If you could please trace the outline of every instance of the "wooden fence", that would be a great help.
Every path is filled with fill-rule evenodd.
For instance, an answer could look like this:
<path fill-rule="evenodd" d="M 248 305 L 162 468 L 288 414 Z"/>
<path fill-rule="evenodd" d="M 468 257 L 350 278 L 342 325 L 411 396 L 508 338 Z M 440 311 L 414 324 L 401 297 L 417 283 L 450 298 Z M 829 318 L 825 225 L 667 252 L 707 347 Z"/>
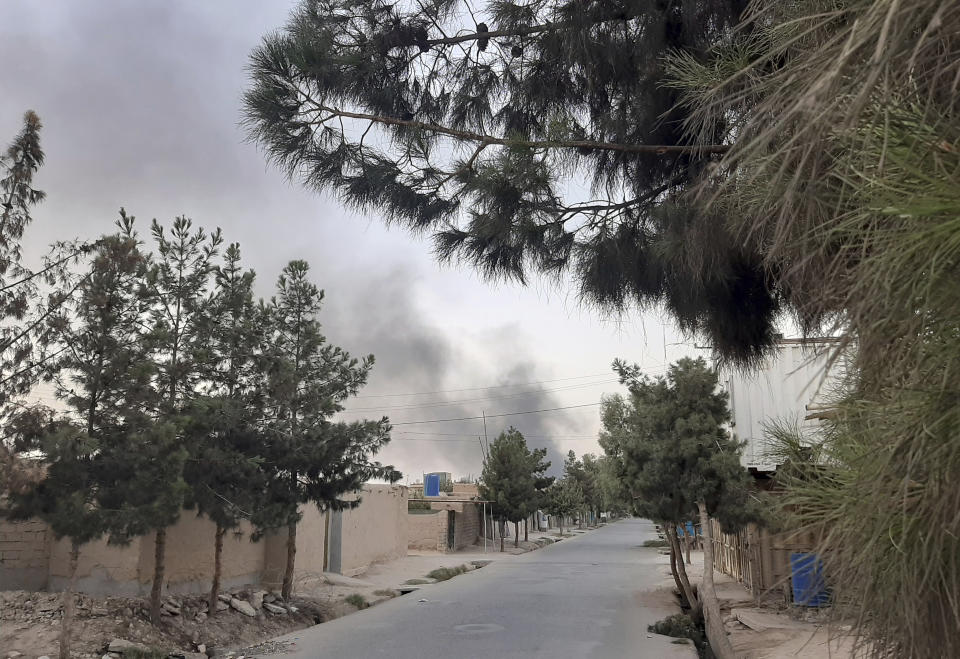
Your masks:
<path fill-rule="evenodd" d="M 769 592 L 784 592 L 786 599 L 790 600 L 790 553 L 813 551 L 816 545 L 815 535 L 809 532 L 790 532 L 772 533 L 753 524 L 738 533 L 730 534 L 722 532 L 718 522 L 711 520 L 714 541 L 715 569 L 729 575 L 745 585 L 756 599 Z"/>

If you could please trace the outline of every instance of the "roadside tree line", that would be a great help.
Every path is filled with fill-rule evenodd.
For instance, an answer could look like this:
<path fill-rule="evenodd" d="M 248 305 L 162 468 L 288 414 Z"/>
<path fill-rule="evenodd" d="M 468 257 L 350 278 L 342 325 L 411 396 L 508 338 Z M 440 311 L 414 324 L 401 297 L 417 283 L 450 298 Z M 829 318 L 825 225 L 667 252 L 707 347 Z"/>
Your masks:
<path fill-rule="evenodd" d="M 41 518 L 58 538 L 70 539 L 70 584 L 65 593 L 61 656 L 68 656 L 75 571 L 82 546 L 104 536 L 118 545 L 149 533 L 155 534 L 155 558 L 149 610 L 155 623 L 160 616 L 167 528 L 175 523 L 185 506 L 210 519 L 217 527 L 210 541 L 215 563 L 208 610 L 216 612 L 223 536 L 247 520 L 253 527 L 253 540 L 273 530 L 287 533 L 287 556 L 281 595 L 291 595 L 296 552 L 296 528 L 304 503 L 331 510 L 354 507 L 360 500 L 342 498 L 372 478 L 396 480 L 400 474 L 372 458 L 390 439 L 388 418 L 339 423 L 331 419 L 366 382 L 374 363 L 373 355 L 357 358 L 326 340 L 318 320 L 324 293 L 311 281 L 306 261 L 292 261 L 282 269 L 270 298 L 255 298 L 255 272 L 243 266 L 239 244 L 226 244 L 219 229 L 209 232 L 180 216 L 167 226 L 153 220 L 147 238 L 138 234 L 134 218 L 122 209 L 113 231 L 90 243 L 55 243 L 42 270 L 33 273 L 20 264 L 21 236 L 42 193 L 32 188 L 32 177 L 43 162 L 37 115 L 27 113 L 24 128 L 3 156 L 3 222 L 0 226 L 0 285 L 2 309 L 3 514 L 13 519 Z M 32 404 L 30 394 L 41 381 L 51 384 L 57 400 Z"/>
<path fill-rule="evenodd" d="M 876 656 L 960 657 L 960 515 L 960 444 L 957 264 L 960 259 L 960 4 L 948 2 L 717 0 L 706 2 L 630 0 L 537 2 L 433 0 L 414 3 L 303 0 L 283 28 L 269 32 L 250 56 L 250 83 L 243 102 L 250 133 L 282 171 L 309 189 L 336 194 L 346 206 L 373 209 L 418 235 L 431 234 L 439 259 L 470 264 L 485 276 L 530 283 L 533 274 L 571 278 L 581 301 L 607 311 L 664 310 L 682 331 L 711 345 L 719 360 L 750 369 L 774 350 L 780 322 L 788 318 L 806 337 L 836 337 L 830 360 L 845 359 L 849 378 L 819 438 L 789 437 L 796 473 L 781 480 L 784 519 L 817 532 L 838 605 Z M 819 444 L 820 465 L 808 459 L 811 438 Z M 589 196 L 571 182 L 590 182 Z"/>
<path fill-rule="evenodd" d="M 578 460 L 573 450 L 567 453 L 562 477 L 546 476 L 552 462 L 545 461 L 546 449 L 540 448 L 530 450 L 521 432 L 511 427 L 499 435 L 490 445 L 479 484 L 480 497 L 491 502 L 493 515 L 499 524 L 502 550 L 505 524 L 514 523 L 514 546 L 519 546 L 520 522 L 524 522 L 524 540 L 528 541 L 528 519 L 541 511 L 557 517 L 561 535 L 565 518 L 575 518 L 579 526 L 599 521 L 601 512 L 620 512 L 626 508 L 617 498 L 618 490 L 612 460 L 587 454 Z"/>
<path fill-rule="evenodd" d="M 749 475 L 740 463 L 741 446 L 724 426 L 730 420 L 726 393 L 719 390 L 716 371 L 708 367 L 703 359 L 684 358 L 671 365 L 664 376 L 649 377 L 639 367 L 617 360 L 613 366 L 629 394 L 606 397 L 602 405 L 602 429 L 599 440 L 607 458 L 615 464 L 622 499 L 629 501 L 634 514 L 658 522 L 664 530 L 670 549 L 670 568 L 684 607 L 696 623 L 704 621 L 713 652 L 719 657 L 734 657 L 722 623 L 713 581 L 713 546 L 710 519 L 716 519 L 724 530 L 735 531 L 752 521 L 762 521 L 759 501 L 751 494 L 752 486 Z M 704 558 L 703 583 L 699 591 L 692 586 L 686 572 L 677 530 L 688 522 L 699 523 L 703 538 Z"/>

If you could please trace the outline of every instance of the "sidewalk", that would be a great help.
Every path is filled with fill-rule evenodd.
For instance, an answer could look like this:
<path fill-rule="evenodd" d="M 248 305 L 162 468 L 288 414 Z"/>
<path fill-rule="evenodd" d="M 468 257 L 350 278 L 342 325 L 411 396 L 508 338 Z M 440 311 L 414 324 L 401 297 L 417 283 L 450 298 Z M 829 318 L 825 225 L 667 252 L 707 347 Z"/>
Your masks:
<path fill-rule="evenodd" d="M 738 659 L 842 659 L 868 656 L 866 652 L 855 652 L 855 641 L 849 634 L 849 626 L 827 621 L 828 610 L 820 613 L 814 610 L 790 606 L 769 596 L 758 606 L 748 590 L 730 576 L 714 571 L 714 579 L 725 626 Z M 685 566 L 691 584 L 700 584 L 703 572 L 703 551 L 692 551 L 691 556 L 692 563 Z M 667 560 L 663 583 L 666 587 L 675 588 Z M 815 620 L 801 619 L 802 615 L 820 618 Z"/>
<path fill-rule="evenodd" d="M 407 592 L 430 585 L 437 581 L 427 575 L 436 570 L 464 568 L 466 572 L 480 568 L 493 561 L 509 560 L 557 541 L 587 532 L 587 530 L 570 532 L 565 531 L 562 539 L 556 531 L 552 530 L 547 532 L 529 532 L 529 542 L 521 540 L 515 548 L 511 538 L 504 541 L 504 552 L 499 552 L 499 541 L 478 544 L 453 553 L 412 551 L 406 556 L 388 562 L 373 564 L 364 572 L 352 577 L 329 573 L 309 575 L 296 580 L 295 589 L 298 596 L 319 600 L 328 603 L 337 617 L 352 612 L 356 607 L 345 602 L 348 597 L 358 594 L 366 603 L 371 605 Z"/>

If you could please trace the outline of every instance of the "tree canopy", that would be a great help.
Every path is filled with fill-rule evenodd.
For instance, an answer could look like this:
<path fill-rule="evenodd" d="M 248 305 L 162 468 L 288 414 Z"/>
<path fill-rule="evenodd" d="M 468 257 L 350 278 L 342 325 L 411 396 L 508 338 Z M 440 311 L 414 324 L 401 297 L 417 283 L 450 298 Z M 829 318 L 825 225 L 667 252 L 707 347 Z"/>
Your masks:
<path fill-rule="evenodd" d="M 724 427 L 729 420 L 726 393 L 719 390 L 716 371 L 708 367 L 703 359 L 683 358 L 669 367 L 666 375 L 653 378 L 644 375 L 639 368 L 617 360 L 613 366 L 630 392 L 630 402 L 617 398 L 605 400 L 603 444 L 620 463 L 620 472 L 638 513 L 663 524 L 671 544 L 671 570 L 684 596 L 698 617 L 702 601 L 709 639 L 717 656 L 732 657 L 733 652 L 721 623 L 719 606 L 713 586 L 713 556 L 711 516 L 726 530 L 739 530 L 746 522 L 759 520 L 757 504 L 751 499 L 751 480 L 740 462 L 741 446 Z M 677 525 L 699 518 L 704 541 L 704 587 L 696 595 L 687 579 L 675 531 Z"/>
<path fill-rule="evenodd" d="M 690 117 L 680 90 L 669 87 L 662 56 L 679 52 L 700 58 L 710 46 L 728 40 L 747 0 L 566 0 L 554 2 L 489 2 L 477 7 L 464 0 L 399 1 L 303 0 L 284 29 L 270 34 L 250 57 L 251 82 L 245 97 L 246 120 L 252 136 L 287 175 L 314 190 L 335 192 L 347 206 L 378 212 L 388 220 L 432 236 L 439 258 L 465 260 L 490 277 L 526 281 L 532 273 L 573 277 L 584 301 L 610 310 L 665 305 L 684 330 L 704 334 L 723 356 L 747 362 L 771 345 L 782 298 L 763 270 L 760 257 L 732 238 L 710 214 L 681 200 L 680 193 L 711 170 L 729 145 L 692 138 L 685 128 Z M 716 113 L 714 134 L 728 133 L 728 118 Z"/>
<path fill-rule="evenodd" d="M 296 260 L 289 263 L 278 278 L 276 293 L 263 307 L 263 321 L 266 326 L 264 347 L 267 370 L 265 430 L 266 438 L 262 451 L 268 474 L 265 502 L 252 518 L 261 531 L 286 527 L 288 536 L 286 565 L 281 593 L 287 598 L 291 593 L 296 547 L 296 526 L 302 515 L 300 504 L 311 502 L 322 510 L 341 510 L 359 505 L 360 498 L 344 499 L 343 494 L 358 492 L 364 482 L 373 478 L 399 479 L 399 472 L 372 459 L 389 440 L 390 425 L 385 417 L 377 421 L 333 422 L 330 417 L 343 410 L 342 401 L 360 391 L 375 360 L 371 354 L 361 360 L 327 341 L 318 319 L 324 293 L 308 279 L 309 265 L 304 261 Z"/>
<path fill-rule="evenodd" d="M 493 515 L 502 522 L 508 521 L 518 523 L 536 511 L 541 499 L 541 492 L 552 480 L 544 474 L 551 464 L 544 461 L 547 449 L 529 449 L 522 434 L 516 428 L 511 427 L 502 433 L 491 443 L 479 484 L 479 491 L 482 498 L 491 502 Z M 515 546 L 518 542 L 518 534 L 515 534 Z"/>
<path fill-rule="evenodd" d="M 749 502 L 750 483 L 740 461 L 741 446 L 724 427 L 729 420 L 726 393 L 719 391 L 716 373 L 701 359 L 683 358 L 669 367 L 666 375 L 651 378 L 634 366 L 621 362 L 615 362 L 616 369 L 629 390 L 629 399 L 615 396 L 604 399 L 602 444 L 608 455 L 619 461 L 620 476 L 634 503 L 634 510 L 642 516 L 675 526 L 698 517 L 697 502 L 703 500 L 714 517 L 726 527 L 735 530 L 755 516 L 755 508 Z"/>
<path fill-rule="evenodd" d="M 766 270 L 788 297 L 804 332 L 830 334 L 829 358 L 846 377 L 821 430 L 823 463 L 805 467 L 805 479 L 782 478 L 784 511 L 794 522 L 821 532 L 823 555 L 839 609 L 847 602 L 875 656 L 935 657 L 960 655 L 960 614 L 954 594 L 960 591 L 960 520 L 955 513 L 960 498 L 957 393 L 960 389 L 960 345 L 957 265 L 960 253 L 960 4 L 930 0 L 905 3 L 873 0 L 786 2 L 759 0 L 752 3 L 741 30 L 702 59 L 679 53 L 670 59 L 670 74 L 690 111 L 690 139 L 720 140 L 732 146 L 700 191 L 726 227 L 764 257 Z M 717 114 L 733 119 L 728 133 L 715 133 Z"/>

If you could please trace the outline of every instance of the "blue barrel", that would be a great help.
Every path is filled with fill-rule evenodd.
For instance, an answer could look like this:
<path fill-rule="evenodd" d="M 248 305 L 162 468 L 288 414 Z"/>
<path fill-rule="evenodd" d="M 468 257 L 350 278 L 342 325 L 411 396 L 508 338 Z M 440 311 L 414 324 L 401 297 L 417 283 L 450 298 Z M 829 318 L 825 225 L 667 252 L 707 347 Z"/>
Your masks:
<path fill-rule="evenodd" d="M 439 474 L 426 474 L 424 481 L 424 495 L 430 497 L 435 497 L 439 496 L 440 488 L 440 478 Z"/>
<path fill-rule="evenodd" d="M 794 603 L 801 606 L 820 607 L 829 604 L 830 595 L 824 579 L 822 562 L 815 553 L 807 553 L 793 552 L 790 556 L 792 575 L 792 586 Z"/>

